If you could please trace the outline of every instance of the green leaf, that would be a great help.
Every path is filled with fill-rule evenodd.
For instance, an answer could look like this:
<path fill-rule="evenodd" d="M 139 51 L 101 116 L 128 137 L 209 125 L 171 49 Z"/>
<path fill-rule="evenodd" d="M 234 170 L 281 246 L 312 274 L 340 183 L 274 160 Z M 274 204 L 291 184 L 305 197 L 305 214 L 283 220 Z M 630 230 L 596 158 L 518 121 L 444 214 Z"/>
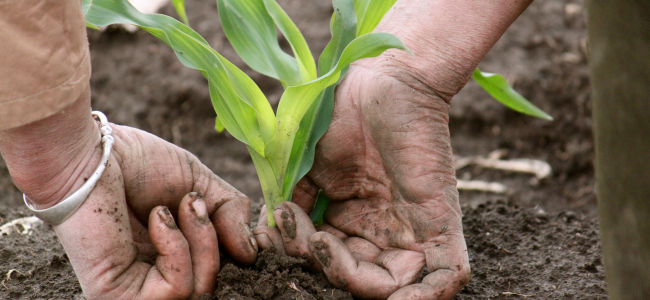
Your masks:
<path fill-rule="evenodd" d="M 290 157 L 282 188 L 285 201 L 291 201 L 292 191 L 296 184 L 311 168 L 313 164 L 316 144 L 328 129 L 331 122 L 334 103 L 334 93 L 337 83 L 326 88 L 318 97 L 311 106 L 301 121 L 292 146 Z M 319 74 L 325 74 L 335 67 L 346 47 L 356 37 L 356 18 L 353 0 L 333 0 L 334 11 L 331 26 L 331 40 L 321 55 L 319 61 Z M 339 83 L 347 71 L 346 67 L 341 72 Z"/>
<path fill-rule="evenodd" d="M 220 133 L 221 133 L 225 130 L 225 126 L 223 125 L 218 117 L 218 115 L 215 119 L 215 130 Z"/>
<path fill-rule="evenodd" d="M 198 70 L 207 78 L 212 102 L 221 122 L 233 136 L 251 147 L 261 155 L 265 154 L 265 144 L 271 136 L 270 132 L 275 132 L 275 118 L 272 108 L 259 89 L 247 75 L 238 69 L 209 46 L 207 42 L 201 36 L 185 25 L 170 17 L 157 14 L 143 14 L 138 11 L 126 0 L 83 0 L 82 7 L 87 22 L 97 26 L 104 26 L 117 23 L 124 23 L 138 26 L 160 39 L 173 49 L 178 59 L 186 66 Z M 242 87 L 246 87 L 247 91 L 242 91 Z"/>
<path fill-rule="evenodd" d="M 240 56 L 250 67 L 258 72 L 282 81 L 284 86 L 294 86 L 304 83 L 298 62 L 295 58 L 283 51 L 280 47 L 277 36 L 274 18 L 269 14 L 263 0 L 217 0 L 220 18 L 225 33 L 233 47 Z M 292 47 L 303 50 L 300 46 L 296 47 Z"/>
<path fill-rule="evenodd" d="M 355 10 L 357 17 L 357 36 L 359 36 L 372 32 L 381 20 L 383 17 L 394 4 L 397 0 L 354 0 Z"/>
<path fill-rule="evenodd" d="M 518 112 L 540 118 L 547 120 L 553 120 L 552 117 L 531 103 L 509 86 L 506 80 L 500 74 L 486 73 L 482 72 L 477 68 L 473 73 L 472 78 L 495 99 L 506 106 Z"/>
<path fill-rule="evenodd" d="M 317 75 L 316 68 L 312 54 L 303 36 L 297 27 L 277 3 L 275 0 L 264 0 L 265 8 L 266 6 L 268 12 L 274 20 L 277 26 L 283 34 L 291 46 L 294 56 L 297 60 L 303 83 L 316 79 Z"/>
<path fill-rule="evenodd" d="M 330 41 L 323 51 L 319 59 L 319 74 L 322 75 L 330 71 L 337 63 L 343 51 L 356 36 L 356 30 L 357 26 L 353 0 L 333 0 L 333 5 L 334 11 L 330 27 L 332 37 Z"/>
<path fill-rule="evenodd" d="M 185 9 L 184 0 L 172 0 L 172 3 L 176 11 L 180 17 L 183 22 L 188 26 L 190 26 L 186 13 Z"/>
<path fill-rule="evenodd" d="M 279 186 L 283 186 L 283 181 L 295 136 L 302 118 L 321 92 L 329 86 L 337 82 L 343 69 L 356 60 L 371 57 L 376 57 L 386 50 L 391 48 L 406 49 L 404 45 L 396 36 L 386 33 L 370 33 L 357 38 L 346 47 L 335 67 L 326 74 L 311 82 L 297 86 L 289 87 L 282 96 L 277 111 L 277 126 L 276 133 L 266 147 L 266 156 L 275 172 Z"/>

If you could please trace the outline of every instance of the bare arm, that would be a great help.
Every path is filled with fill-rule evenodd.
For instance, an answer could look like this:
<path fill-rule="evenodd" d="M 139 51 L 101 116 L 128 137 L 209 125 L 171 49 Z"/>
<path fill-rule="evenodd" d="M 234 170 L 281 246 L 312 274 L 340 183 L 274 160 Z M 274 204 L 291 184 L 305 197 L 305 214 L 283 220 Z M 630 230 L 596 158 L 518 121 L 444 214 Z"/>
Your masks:
<path fill-rule="evenodd" d="M 375 30 L 377 32 L 386 32 L 395 34 L 414 52 L 414 56 L 402 51 L 392 50 L 373 60 L 367 60 L 410 73 L 413 78 L 409 84 L 420 89 L 434 89 L 447 103 L 464 86 L 479 63 L 505 31 L 532 2 L 532 0 L 504 0 L 488 1 L 466 0 L 456 1 L 434 0 L 399 0 L 387 14 Z"/>

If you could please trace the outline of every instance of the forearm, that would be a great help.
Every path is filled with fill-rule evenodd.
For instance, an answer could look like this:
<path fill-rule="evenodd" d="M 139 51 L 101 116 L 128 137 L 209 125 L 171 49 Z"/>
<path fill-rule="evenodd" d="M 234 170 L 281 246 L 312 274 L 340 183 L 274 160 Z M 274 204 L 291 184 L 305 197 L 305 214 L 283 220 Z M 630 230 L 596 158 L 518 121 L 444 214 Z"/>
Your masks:
<path fill-rule="evenodd" d="M 0 40 L 8 42 L 0 44 L 0 131 L 0 153 L 6 162 L 16 185 L 40 208 L 54 204 L 76 190 L 97 165 L 91 159 L 99 142 L 99 132 L 90 115 L 90 64 L 84 18 L 79 1 L 34 0 L 4 1 L 0 10 Z"/>
<path fill-rule="evenodd" d="M 533 0 L 502 0 L 488 1 L 466 0 L 455 1 L 435 0 L 399 0 L 374 31 L 392 33 L 398 36 L 415 55 L 410 55 L 402 51 L 389 51 L 378 59 L 390 65 L 402 65 L 410 69 L 416 78 L 441 94 L 447 101 L 463 87 L 478 64 L 506 30 Z"/>
<path fill-rule="evenodd" d="M 90 105 L 89 88 L 73 104 L 53 116 L 22 126 L 0 132 L 0 152 L 8 167 L 14 182 L 31 200 L 41 208 L 52 206 L 73 192 L 83 184 L 84 178 L 88 178 L 98 163 L 101 152 L 99 131 L 90 113 Z"/>

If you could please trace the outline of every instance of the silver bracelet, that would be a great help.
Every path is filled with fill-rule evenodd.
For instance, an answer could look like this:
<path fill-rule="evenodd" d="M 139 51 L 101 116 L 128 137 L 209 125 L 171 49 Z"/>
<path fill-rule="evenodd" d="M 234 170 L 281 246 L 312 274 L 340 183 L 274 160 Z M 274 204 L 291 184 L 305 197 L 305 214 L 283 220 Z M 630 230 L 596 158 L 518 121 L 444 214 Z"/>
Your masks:
<path fill-rule="evenodd" d="M 59 225 L 69 218 L 84 202 L 95 186 L 105 169 L 107 164 L 114 141 L 112 134 L 113 131 L 109 124 L 105 115 L 99 111 L 93 111 L 92 115 L 100 120 L 100 131 L 102 139 L 103 152 L 99 166 L 83 185 L 74 193 L 54 206 L 45 209 L 37 210 L 28 200 L 24 193 L 23 198 L 28 208 L 32 211 L 35 216 L 52 225 Z"/>

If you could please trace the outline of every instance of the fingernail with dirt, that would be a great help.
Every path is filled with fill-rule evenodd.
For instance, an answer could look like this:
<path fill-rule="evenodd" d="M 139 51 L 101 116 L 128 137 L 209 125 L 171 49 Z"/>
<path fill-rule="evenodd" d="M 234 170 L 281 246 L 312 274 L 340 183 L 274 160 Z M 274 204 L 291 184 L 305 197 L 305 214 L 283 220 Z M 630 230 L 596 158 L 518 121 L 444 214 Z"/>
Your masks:
<path fill-rule="evenodd" d="M 282 234 L 283 238 L 288 239 L 294 239 L 296 236 L 296 226 L 295 215 L 293 211 L 289 209 L 275 209 L 281 211 L 280 217 L 282 218 L 282 227 L 283 229 Z"/>
<path fill-rule="evenodd" d="M 207 214 L 207 209 L 205 201 L 200 197 L 199 198 L 197 194 L 195 198 L 191 203 L 190 201 L 190 210 L 201 224 L 208 224 L 211 222 L 210 221 Z M 192 196 L 191 193 L 190 196 Z"/>
<path fill-rule="evenodd" d="M 319 241 L 318 241 L 311 243 L 312 252 L 316 258 L 321 264 L 324 268 L 328 268 L 330 265 L 330 260 L 329 245 Z"/>
<path fill-rule="evenodd" d="M 173 229 L 178 229 L 178 228 L 168 208 L 167 207 L 163 207 L 163 208 L 159 210 L 157 214 L 158 214 L 161 220 L 166 224 L 168 228 Z"/>
<path fill-rule="evenodd" d="M 246 233 L 247 233 L 249 237 L 249 241 L 255 252 L 259 251 L 258 250 L 258 245 L 255 236 L 252 231 L 252 230 L 248 224 L 244 224 L 244 229 Z"/>

